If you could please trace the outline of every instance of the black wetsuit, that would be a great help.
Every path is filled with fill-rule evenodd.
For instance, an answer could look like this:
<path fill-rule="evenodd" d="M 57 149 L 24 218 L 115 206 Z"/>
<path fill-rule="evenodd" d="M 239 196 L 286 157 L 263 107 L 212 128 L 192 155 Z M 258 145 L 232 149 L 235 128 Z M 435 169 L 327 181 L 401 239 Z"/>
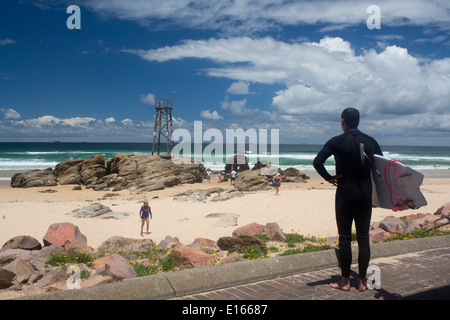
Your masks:
<path fill-rule="evenodd" d="M 339 236 L 339 259 L 343 277 L 349 277 L 352 258 L 351 247 L 351 227 L 354 219 L 356 229 L 359 252 L 358 256 L 359 276 L 365 279 L 370 256 L 369 232 L 372 209 L 372 192 L 371 171 L 374 154 L 382 155 L 382 151 L 376 140 L 356 129 L 349 129 L 344 133 L 329 140 L 315 158 L 313 165 L 317 172 L 327 181 L 333 177 L 325 170 L 324 163 L 332 154 L 335 158 L 336 176 L 343 176 L 338 181 L 335 203 L 336 218 Z"/>

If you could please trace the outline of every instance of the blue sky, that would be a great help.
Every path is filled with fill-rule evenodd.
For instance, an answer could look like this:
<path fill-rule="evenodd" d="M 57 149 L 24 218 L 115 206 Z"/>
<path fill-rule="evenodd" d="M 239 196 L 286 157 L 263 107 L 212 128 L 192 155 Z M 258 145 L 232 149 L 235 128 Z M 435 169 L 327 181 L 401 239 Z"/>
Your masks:
<path fill-rule="evenodd" d="M 323 143 L 332 136 L 340 133 L 339 113 L 346 107 L 357 107 L 361 113 L 360 129 L 374 136 L 381 144 L 420 145 L 450 145 L 450 3 L 446 1 L 281 1 L 269 0 L 201 1 L 179 0 L 152 1 L 136 0 L 59 1 L 53 0 L 7 0 L 0 3 L 0 141 L 32 141 L 151 142 L 154 123 L 154 99 L 173 99 L 174 128 L 192 129 L 194 121 L 203 121 L 203 129 L 280 129 L 280 143 Z M 65 11 L 69 5 L 79 5 L 81 29 L 68 30 L 66 23 L 71 14 Z M 375 3 L 380 10 L 380 29 L 369 29 L 366 23 L 371 14 L 366 8 Z"/>

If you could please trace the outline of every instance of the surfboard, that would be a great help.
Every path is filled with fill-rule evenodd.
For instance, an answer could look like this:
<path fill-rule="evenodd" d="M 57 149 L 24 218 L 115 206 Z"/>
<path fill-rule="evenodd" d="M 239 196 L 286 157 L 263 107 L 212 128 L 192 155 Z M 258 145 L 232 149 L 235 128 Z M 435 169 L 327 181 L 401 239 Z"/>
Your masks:
<path fill-rule="evenodd" d="M 391 159 L 377 155 L 375 155 L 372 171 L 372 182 L 373 186 L 372 201 L 372 205 L 375 207 L 390 209 L 395 212 L 410 209 L 417 209 L 428 204 L 420 189 L 424 177 L 421 173 L 405 165 L 397 160 Z"/>

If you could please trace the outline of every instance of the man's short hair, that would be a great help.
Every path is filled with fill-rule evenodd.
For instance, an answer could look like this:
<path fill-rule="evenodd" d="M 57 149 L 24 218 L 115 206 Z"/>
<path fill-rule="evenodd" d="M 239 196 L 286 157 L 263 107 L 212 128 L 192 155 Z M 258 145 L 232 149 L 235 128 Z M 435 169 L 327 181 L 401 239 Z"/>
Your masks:
<path fill-rule="evenodd" d="M 358 110 L 354 108 L 347 108 L 342 112 L 341 117 L 348 126 L 353 129 L 358 127 L 360 115 Z"/>

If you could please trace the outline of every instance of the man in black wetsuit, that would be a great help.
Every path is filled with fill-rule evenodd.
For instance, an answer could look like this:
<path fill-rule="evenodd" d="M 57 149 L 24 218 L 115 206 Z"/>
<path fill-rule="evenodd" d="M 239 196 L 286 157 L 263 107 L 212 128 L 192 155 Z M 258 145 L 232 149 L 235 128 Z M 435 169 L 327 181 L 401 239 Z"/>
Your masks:
<path fill-rule="evenodd" d="M 359 120 L 359 110 L 352 108 L 346 108 L 341 115 L 341 125 L 344 133 L 329 140 L 315 158 L 313 164 L 317 172 L 327 181 L 337 186 L 335 203 L 336 219 L 339 236 L 339 256 L 342 279 L 337 283 L 330 284 L 334 288 L 342 289 L 346 291 L 350 290 L 350 268 L 352 259 L 351 246 L 351 228 L 354 219 L 356 229 L 358 246 L 359 290 L 364 292 L 367 288 L 366 274 L 370 258 L 369 232 L 372 209 L 372 192 L 371 171 L 374 154 L 383 154 L 376 140 L 358 130 Z M 324 167 L 324 163 L 332 154 L 335 158 L 336 176 L 331 176 Z"/>

